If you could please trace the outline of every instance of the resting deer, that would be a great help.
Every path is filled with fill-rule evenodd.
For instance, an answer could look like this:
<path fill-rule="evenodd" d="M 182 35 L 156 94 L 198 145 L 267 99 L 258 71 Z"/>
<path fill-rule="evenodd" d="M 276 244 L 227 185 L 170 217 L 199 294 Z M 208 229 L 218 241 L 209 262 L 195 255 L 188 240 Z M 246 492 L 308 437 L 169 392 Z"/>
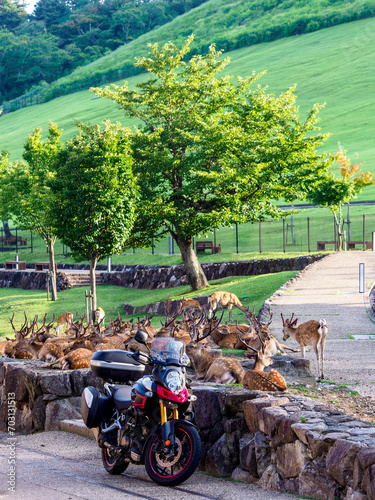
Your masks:
<path fill-rule="evenodd" d="M 181 304 L 180 310 L 179 313 L 184 317 L 186 317 L 187 311 L 192 310 L 200 311 L 202 310 L 201 306 L 198 301 L 198 300 L 191 298 L 186 298 L 188 299 L 183 298 Z"/>
<path fill-rule="evenodd" d="M 217 320 L 214 316 L 209 322 L 210 326 L 208 331 L 201 335 L 198 329 L 198 324 L 192 321 L 192 341 L 186 345 L 186 352 L 192 362 L 193 367 L 196 372 L 198 378 L 203 378 L 204 382 L 212 381 L 225 384 L 236 383 L 242 383 L 245 372 L 239 361 L 228 357 L 215 358 L 206 351 L 207 345 L 202 344 L 203 340 L 210 335 L 211 331 L 217 328 L 224 314 Z"/>
<path fill-rule="evenodd" d="M 281 314 L 283 325 L 283 340 L 286 341 L 290 336 L 297 341 L 300 347 L 302 357 L 305 358 L 305 346 L 312 346 L 316 354 L 318 367 L 318 380 L 324 379 L 323 367 L 324 361 L 324 351 L 325 343 L 328 331 L 328 328 L 324 319 L 318 320 L 310 320 L 301 324 L 297 328 L 298 317 L 293 322 L 294 312 L 290 319 L 284 319 L 283 315 Z M 321 354 L 319 360 L 319 345 Z"/>
<path fill-rule="evenodd" d="M 255 364 L 253 369 L 246 372 L 243 379 L 243 387 L 251 390 L 274 391 L 272 392 L 280 391 L 284 391 L 288 388 L 285 379 L 276 370 L 272 369 L 269 373 L 264 372 L 264 368 L 272 364 L 274 360 L 265 354 L 265 343 L 260 340 L 262 346 L 260 351 L 247 344 L 239 336 L 239 340 L 245 344 L 248 348 L 255 353 L 252 355 L 248 355 L 248 357 L 255 357 Z"/>
<path fill-rule="evenodd" d="M 61 370 L 69 369 L 90 368 L 90 360 L 94 351 L 84 348 L 79 348 L 72 352 L 44 366 L 47 368 L 51 368 L 55 364 L 59 363 Z"/>
<path fill-rule="evenodd" d="M 232 307 L 236 307 L 244 312 L 248 312 L 248 308 L 244 307 L 241 302 L 235 294 L 227 292 L 222 291 L 218 292 L 214 292 L 208 299 L 209 303 L 209 311 L 213 312 L 217 311 L 219 307 L 222 308 L 228 308 L 229 317 L 229 321 L 232 321 L 232 312 L 231 314 Z"/>
<path fill-rule="evenodd" d="M 60 334 L 60 331 L 62 331 L 64 325 L 70 326 L 73 322 L 73 314 L 69 312 L 67 312 L 58 316 L 57 320 L 57 324 L 55 333 L 58 335 Z"/>

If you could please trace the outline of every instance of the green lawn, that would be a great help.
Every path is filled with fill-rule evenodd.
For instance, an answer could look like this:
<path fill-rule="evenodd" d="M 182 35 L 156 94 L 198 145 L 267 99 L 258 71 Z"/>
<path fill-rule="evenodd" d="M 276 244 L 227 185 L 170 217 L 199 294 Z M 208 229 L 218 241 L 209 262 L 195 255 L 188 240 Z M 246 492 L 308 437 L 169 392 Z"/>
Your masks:
<path fill-rule="evenodd" d="M 261 80 L 263 85 L 268 84 L 271 92 L 280 93 L 292 84 L 299 84 L 296 91 L 302 117 L 315 102 L 326 103 L 326 107 L 320 114 L 322 131 L 333 133 L 326 145 L 326 149 L 333 152 L 338 149 L 338 141 L 348 152 L 348 156 L 355 162 L 365 162 L 362 168 L 375 173 L 375 144 L 372 138 L 372 132 L 375 128 L 375 73 L 373 69 L 373 55 L 375 51 L 375 19 L 371 18 L 329 28 L 313 33 L 285 38 L 277 41 L 249 47 L 230 52 L 231 62 L 225 71 L 229 74 L 247 76 L 254 70 L 259 72 L 267 69 L 267 75 Z M 124 119 L 122 111 L 112 102 L 102 99 L 96 99 L 87 90 L 55 99 L 47 103 L 35 106 L 2 116 L 0 120 L 0 150 L 5 149 L 10 151 L 12 159 L 20 159 L 24 142 L 28 134 L 37 126 L 42 126 L 46 133 L 49 119 L 56 122 L 64 129 L 63 140 L 71 137 L 77 132 L 73 120 L 99 122 L 108 117 L 114 121 L 119 120 L 125 125 L 132 125 L 130 121 Z M 375 185 L 364 191 L 360 198 L 364 200 L 375 199 Z M 131 86 L 146 77 L 142 75 L 128 79 Z"/>
<path fill-rule="evenodd" d="M 188 286 L 159 290 L 141 290 L 109 286 L 101 286 L 97 288 L 98 304 L 106 311 L 106 324 L 109 324 L 109 317 L 115 318 L 119 311 L 122 318 L 129 318 L 133 316 L 125 316 L 121 306 L 122 303 L 129 303 L 135 306 L 144 305 L 159 301 L 167 300 L 169 295 L 171 299 L 179 299 L 183 296 L 187 297 L 206 296 L 218 290 L 229 291 L 236 294 L 247 307 L 255 305 L 258 310 L 266 299 L 271 295 L 285 282 L 295 276 L 296 272 L 283 272 L 275 274 L 247 277 L 231 277 L 212 282 L 210 287 L 199 292 L 191 293 Z M 36 313 L 41 320 L 46 312 L 47 320 L 51 320 L 54 313 L 56 318 L 59 314 L 69 311 L 83 315 L 85 311 L 85 291 L 80 288 L 59 292 L 57 302 L 46 301 L 46 292 L 8 288 L 0 290 L 0 336 L 14 336 L 9 319 L 14 314 L 14 324 L 17 329 L 24 323 L 24 310 L 29 320 L 33 319 Z M 242 320 L 244 314 L 237 309 L 233 309 L 233 318 Z M 160 326 L 160 318 L 153 317 L 153 325 L 156 327 Z M 224 321 L 228 320 L 228 313 L 225 311 Z"/>

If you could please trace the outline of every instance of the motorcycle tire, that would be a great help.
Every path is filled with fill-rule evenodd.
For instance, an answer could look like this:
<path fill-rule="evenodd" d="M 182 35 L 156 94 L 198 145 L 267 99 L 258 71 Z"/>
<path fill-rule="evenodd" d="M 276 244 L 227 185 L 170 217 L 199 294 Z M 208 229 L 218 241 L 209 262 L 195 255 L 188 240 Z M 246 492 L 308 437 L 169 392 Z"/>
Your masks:
<path fill-rule="evenodd" d="M 179 421 L 175 426 L 175 431 L 176 449 L 174 454 L 166 454 L 163 450 L 163 444 L 161 434 L 148 442 L 145 451 L 145 467 L 148 474 L 151 479 L 158 484 L 166 486 L 175 486 L 187 480 L 194 472 L 199 464 L 201 453 L 201 440 L 196 428 Z"/>
<path fill-rule="evenodd" d="M 102 460 L 104 468 L 109 474 L 114 475 L 118 475 L 123 473 L 127 468 L 130 462 L 125 462 L 123 458 L 115 457 L 111 456 L 107 448 L 101 448 L 102 456 Z"/>

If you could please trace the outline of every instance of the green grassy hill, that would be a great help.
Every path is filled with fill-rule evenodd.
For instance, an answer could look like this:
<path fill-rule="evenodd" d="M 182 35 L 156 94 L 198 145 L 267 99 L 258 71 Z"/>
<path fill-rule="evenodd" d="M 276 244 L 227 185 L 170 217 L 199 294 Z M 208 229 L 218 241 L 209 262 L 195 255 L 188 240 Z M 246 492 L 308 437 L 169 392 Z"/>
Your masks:
<path fill-rule="evenodd" d="M 342 25 L 300 36 L 296 36 L 237 50 L 230 53 L 231 61 L 226 70 L 230 74 L 244 76 L 250 75 L 253 70 L 259 72 L 267 69 L 267 73 L 260 82 L 264 85 L 269 84 L 269 90 L 278 93 L 296 83 L 301 116 L 316 102 L 326 102 L 326 108 L 320 113 L 322 130 L 333 134 L 324 148 L 332 152 L 338 150 L 338 141 L 346 149 L 352 161 L 364 161 L 363 169 L 375 173 L 375 145 L 372 135 L 375 125 L 375 73 L 373 69 L 373 55 L 375 51 L 375 19 L 371 18 Z M 21 158 L 23 144 L 27 136 L 35 127 L 40 126 L 46 131 L 48 120 L 56 121 L 60 128 L 64 128 L 63 139 L 71 138 L 77 131 L 73 120 L 99 122 L 106 118 L 121 121 L 123 125 L 131 125 L 130 121 L 125 120 L 121 111 L 110 101 L 95 98 L 93 94 L 87 91 L 82 91 L 55 99 L 47 103 L 27 108 L 2 116 L 0 120 L 0 150 L 6 149 L 10 151 L 12 160 Z M 361 199 L 375 199 L 375 186 L 369 188 L 361 195 Z M 139 75 L 128 80 L 132 86 L 146 75 Z"/>

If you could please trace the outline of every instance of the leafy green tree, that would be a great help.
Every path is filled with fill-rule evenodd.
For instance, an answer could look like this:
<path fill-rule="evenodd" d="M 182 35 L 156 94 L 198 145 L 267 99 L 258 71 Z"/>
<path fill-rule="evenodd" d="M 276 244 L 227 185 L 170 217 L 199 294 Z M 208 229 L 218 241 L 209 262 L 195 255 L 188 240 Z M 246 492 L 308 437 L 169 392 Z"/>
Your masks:
<path fill-rule="evenodd" d="M 90 261 L 90 284 L 93 300 L 93 309 L 96 309 L 96 286 L 95 271 L 98 260 L 120 252 L 124 249 L 134 221 L 137 196 L 137 190 L 132 171 L 132 161 L 128 142 L 127 131 L 119 126 L 106 121 L 102 125 L 78 124 L 79 132 L 72 140 L 67 141 L 55 160 L 57 174 L 53 184 L 53 190 L 56 196 L 55 213 L 58 237 L 77 255 Z"/>
<path fill-rule="evenodd" d="M 337 236 L 338 250 L 341 251 L 344 245 L 344 223 L 342 211 L 342 205 L 345 203 L 349 204 L 352 199 L 357 197 L 358 194 L 367 186 L 375 184 L 375 180 L 370 172 L 363 173 L 360 168 L 362 163 L 356 164 L 352 164 L 349 158 L 347 158 L 345 151 L 341 149 L 336 153 L 335 158 L 339 166 L 341 177 L 328 176 L 319 183 L 314 191 L 310 194 L 309 198 L 314 204 L 329 208 L 334 216 Z"/>
<path fill-rule="evenodd" d="M 21 23 L 27 19 L 27 14 L 25 9 L 25 5 L 21 2 L 17 0 L 0 0 L 0 28 L 9 30 L 11 31 L 17 28 Z"/>
<path fill-rule="evenodd" d="M 62 146 L 60 139 L 61 132 L 54 123 L 49 123 L 49 135 L 46 140 L 42 141 L 40 128 L 35 129 L 26 142 L 24 148 L 23 158 L 26 162 L 16 163 L 10 163 L 6 154 L 3 154 L 0 163 L 1 188 L 0 195 L 2 214 L 6 218 L 10 213 L 19 227 L 35 232 L 44 240 L 48 248 L 52 282 L 52 300 L 57 300 L 56 276 L 55 269 L 54 246 L 56 239 L 56 230 L 52 214 L 53 200 L 54 196 L 49 185 L 54 177 L 53 160 Z"/>
<path fill-rule="evenodd" d="M 217 227 L 261 219 L 267 216 L 277 217 L 283 213 L 273 205 L 272 200 L 305 198 L 328 170 L 333 159 L 316 153 L 316 147 L 322 144 L 326 136 L 315 132 L 319 106 L 315 105 L 303 122 L 299 121 L 293 87 L 279 96 L 274 96 L 255 84 L 260 75 L 238 80 L 235 85 L 230 76 L 216 77 L 229 62 L 228 58 L 222 60 L 213 45 L 206 56 L 197 55 L 185 62 L 193 38 L 189 37 L 180 51 L 172 42 L 159 49 L 158 45 L 150 45 L 150 56 L 138 59 L 135 65 L 150 73 L 151 77 L 132 90 L 126 85 L 92 89 L 97 95 L 114 100 L 122 107 L 126 115 L 138 119 L 141 125 L 135 128 L 131 138 L 134 160 L 134 171 L 139 179 L 141 198 L 131 241 L 133 245 L 149 246 L 154 238 L 170 233 L 179 247 L 191 287 L 195 290 L 208 285 L 193 248 L 193 237 L 203 235 Z"/>

